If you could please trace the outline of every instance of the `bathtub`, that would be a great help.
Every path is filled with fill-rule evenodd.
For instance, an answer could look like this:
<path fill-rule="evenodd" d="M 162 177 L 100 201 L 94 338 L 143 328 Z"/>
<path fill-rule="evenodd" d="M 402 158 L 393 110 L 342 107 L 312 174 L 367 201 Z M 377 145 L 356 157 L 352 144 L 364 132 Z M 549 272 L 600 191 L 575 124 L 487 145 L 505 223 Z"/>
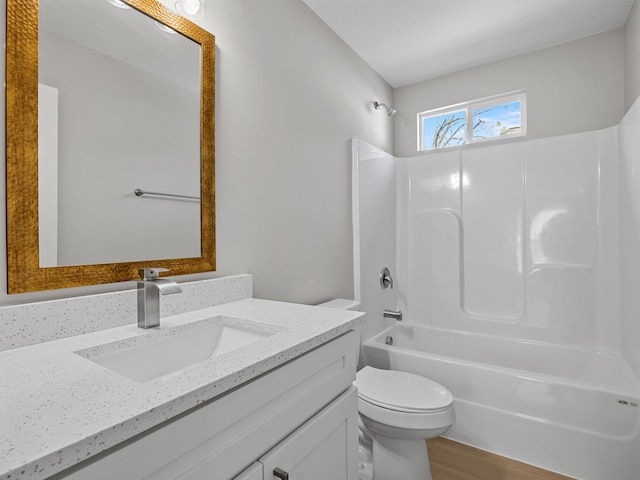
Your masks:
<path fill-rule="evenodd" d="M 457 421 L 445 436 L 454 440 L 582 480 L 640 480 L 640 385 L 622 358 L 604 352 L 583 348 L 562 346 L 438 329 L 420 325 L 407 323 L 397 325 L 364 342 L 362 353 L 367 364 L 379 368 L 407 371 L 425 376 L 447 387 L 453 395 Z"/>

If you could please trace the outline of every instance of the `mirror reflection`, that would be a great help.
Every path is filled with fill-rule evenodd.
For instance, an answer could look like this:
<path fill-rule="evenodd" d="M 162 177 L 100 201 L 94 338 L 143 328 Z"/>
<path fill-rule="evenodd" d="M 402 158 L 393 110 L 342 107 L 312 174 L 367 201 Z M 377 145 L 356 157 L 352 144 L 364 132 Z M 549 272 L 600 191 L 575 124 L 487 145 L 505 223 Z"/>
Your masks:
<path fill-rule="evenodd" d="M 118 0 L 40 0 L 38 47 L 38 178 L 40 267 L 46 267 L 199 257 L 201 252 L 200 177 L 201 45 Z M 136 189 L 180 196 L 147 195 L 135 196 Z"/>
<path fill-rule="evenodd" d="M 125 0 L 130 9 L 117 7 L 104 0 L 7 0 L 6 84 L 7 288 L 9 294 L 136 280 L 139 268 L 167 267 L 173 276 L 216 270 L 215 233 L 215 36 L 153 0 Z M 201 199 L 148 196 L 138 197 L 132 192 L 139 188 L 149 191 L 180 194 Z M 42 94 L 42 115 L 39 115 L 39 90 Z M 112 18 L 126 18 L 123 23 L 107 20 Z M 39 239 L 53 239 L 52 247 Z"/>

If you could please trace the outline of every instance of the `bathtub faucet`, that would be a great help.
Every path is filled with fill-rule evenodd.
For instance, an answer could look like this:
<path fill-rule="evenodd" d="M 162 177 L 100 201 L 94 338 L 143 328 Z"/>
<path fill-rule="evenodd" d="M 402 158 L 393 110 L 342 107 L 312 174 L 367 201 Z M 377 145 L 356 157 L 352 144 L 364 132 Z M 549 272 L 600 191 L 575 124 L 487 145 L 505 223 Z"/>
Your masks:
<path fill-rule="evenodd" d="M 393 290 L 393 278 L 391 277 L 390 270 L 386 267 L 385 267 L 381 270 L 380 277 L 380 284 L 383 289 L 385 289 L 389 287 Z"/>
<path fill-rule="evenodd" d="M 383 312 L 383 317 L 386 318 L 392 318 L 398 321 L 402 320 L 403 316 L 402 312 L 400 310 L 396 311 L 390 310 L 385 309 Z"/>

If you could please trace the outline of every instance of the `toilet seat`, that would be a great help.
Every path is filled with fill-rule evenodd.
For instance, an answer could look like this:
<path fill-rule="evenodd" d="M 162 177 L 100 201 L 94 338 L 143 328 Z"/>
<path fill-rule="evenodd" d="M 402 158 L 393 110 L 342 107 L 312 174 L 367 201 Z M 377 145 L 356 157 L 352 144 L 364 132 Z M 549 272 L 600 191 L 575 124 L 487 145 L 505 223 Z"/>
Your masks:
<path fill-rule="evenodd" d="M 453 397 L 447 389 L 438 383 L 424 377 L 406 372 L 398 371 L 382 370 L 370 366 L 366 366 L 357 373 L 357 378 L 353 385 L 357 386 L 359 399 L 373 406 L 404 413 L 413 414 L 425 414 L 441 412 L 451 409 Z"/>
<path fill-rule="evenodd" d="M 421 431 L 448 428 L 455 422 L 455 413 L 453 403 L 447 408 L 434 412 L 413 413 L 394 410 L 378 406 L 368 402 L 362 398 L 358 398 L 358 412 L 363 416 L 377 423 L 391 427 L 395 427 L 411 431 Z"/>

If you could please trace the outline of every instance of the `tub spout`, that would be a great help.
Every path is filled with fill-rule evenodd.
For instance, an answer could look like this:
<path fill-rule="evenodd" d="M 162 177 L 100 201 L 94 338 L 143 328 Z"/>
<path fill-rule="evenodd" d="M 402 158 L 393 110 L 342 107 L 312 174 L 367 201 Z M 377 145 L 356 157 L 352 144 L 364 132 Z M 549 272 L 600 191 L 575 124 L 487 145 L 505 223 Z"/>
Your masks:
<path fill-rule="evenodd" d="M 403 316 L 402 312 L 400 310 L 396 311 L 390 310 L 385 309 L 383 312 L 383 317 L 386 318 L 392 318 L 398 321 L 402 320 Z"/>

